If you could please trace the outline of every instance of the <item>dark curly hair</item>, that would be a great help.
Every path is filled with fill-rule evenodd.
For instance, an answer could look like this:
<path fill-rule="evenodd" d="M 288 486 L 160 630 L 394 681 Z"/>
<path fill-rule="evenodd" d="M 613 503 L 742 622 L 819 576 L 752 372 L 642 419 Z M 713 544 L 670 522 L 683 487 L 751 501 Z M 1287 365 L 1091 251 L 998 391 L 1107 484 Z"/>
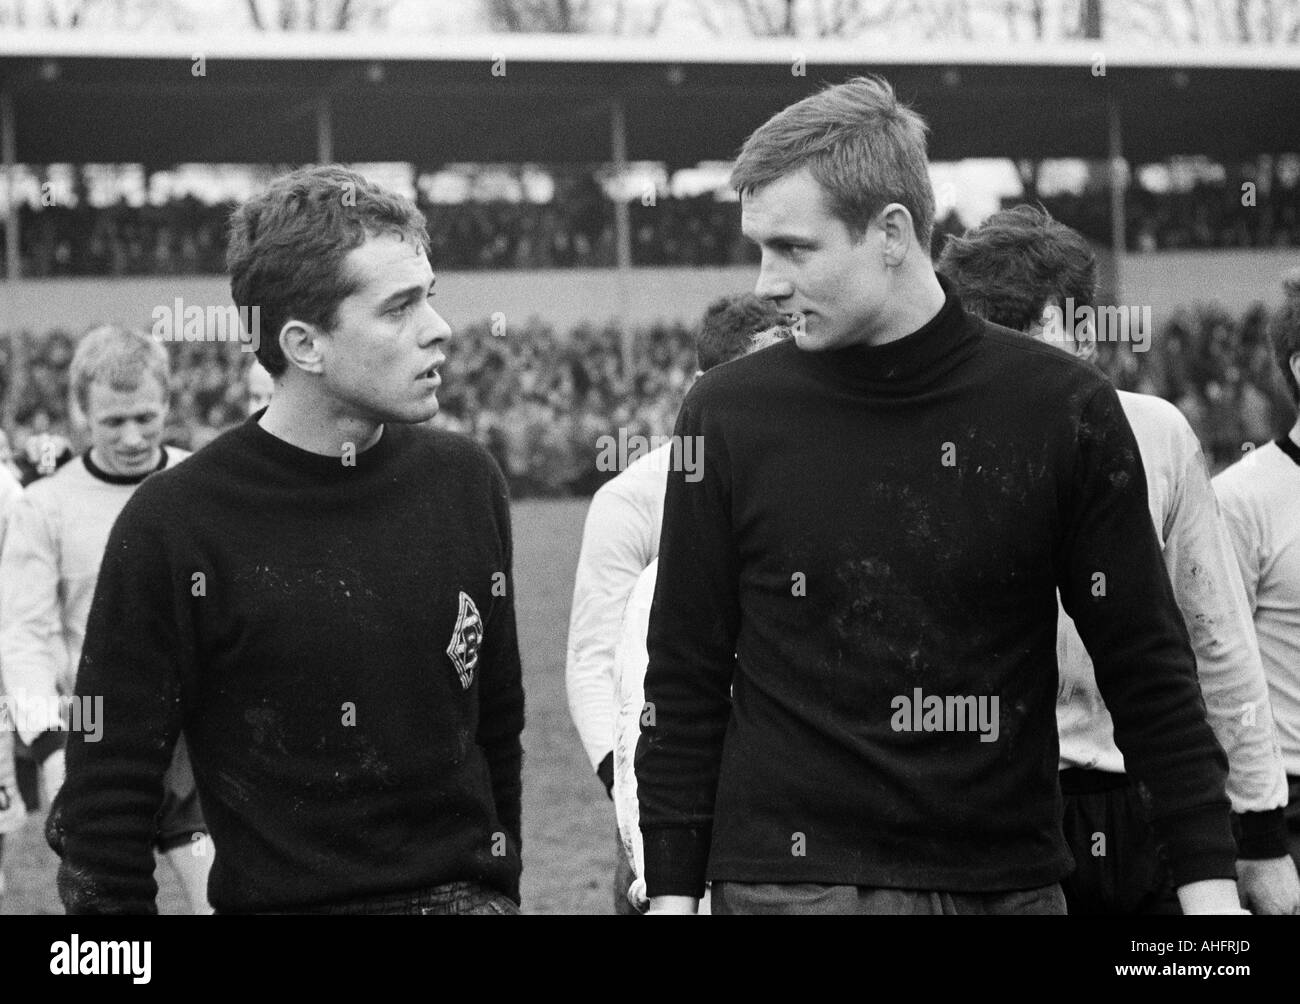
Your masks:
<path fill-rule="evenodd" d="M 339 303 L 357 290 L 357 280 L 344 266 L 346 255 L 371 237 L 391 233 L 427 251 L 430 241 L 423 215 L 409 199 L 385 189 L 356 172 L 338 165 L 305 167 L 276 179 L 267 189 L 235 210 L 231 216 L 227 257 L 233 299 L 238 307 L 259 308 L 260 318 L 256 355 L 265 369 L 276 378 L 288 367 L 279 344 L 279 333 L 291 318 L 331 330 Z"/>
<path fill-rule="evenodd" d="M 751 293 L 726 295 L 712 302 L 706 310 L 696 338 L 698 369 L 705 371 L 743 355 L 748 351 L 756 334 L 784 323 L 784 315 L 772 301 L 759 298 Z"/>
<path fill-rule="evenodd" d="M 1023 204 L 995 213 L 961 236 L 950 235 L 940 256 L 937 268 L 953 282 L 964 307 L 988 320 L 1017 331 L 1026 331 L 1040 318 L 1045 303 L 1058 296 L 1063 307 L 1066 298 L 1073 298 L 1076 308 L 1095 306 L 1097 265 L 1095 252 L 1081 234 L 1056 220 L 1042 208 Z"/>

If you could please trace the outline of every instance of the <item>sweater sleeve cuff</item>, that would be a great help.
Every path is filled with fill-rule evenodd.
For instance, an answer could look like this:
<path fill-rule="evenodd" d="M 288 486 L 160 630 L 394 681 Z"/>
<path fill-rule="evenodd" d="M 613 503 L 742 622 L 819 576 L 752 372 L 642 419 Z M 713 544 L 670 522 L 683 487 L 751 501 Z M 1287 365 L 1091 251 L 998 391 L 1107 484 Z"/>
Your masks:
<path fill-rule="evenodd" d="M 665 896 L 688 896 L 700 899 L 704 896 L 706 867 L 711 841 L 711 827 L 642 830 L 645 862 L 646 893 L 648 897 Z"/>
<path fill-rule="evenodd" d="M 1284 810 L 1280 807 L 1272 810 L 1241 813 L 1234 813 L 1232 817 L 1233 832 L 1237 842 L 1239 859 L 1248 860 L 1272 859 L 1288 856 L 1287 831 Z"/>
<path fill-rule="evenodd" d="M 604 786 L 608 795 L 612 800 L 612 789 L 614 781 L 613 770 L 613 752 L 612 750 L 605 755 L 596 769 L 596 774 Z"/>
<path fill-rule="evenodd" d="M 1176 888 L 1193 882 L 1214 879 L 1236 879 L 1236 846 L 1232 836 L 1228 806 L 1224 804 L 1210 804 L 1196 807 L 1151 821 L 1157 837 L 1169 847 L 1172 883 Z"/>
<path fill-rule="evenodd" d="M 38 763 L 42 764 L 54 753 L 65 749 L 66 739 L 66 733 L 48 730 L 38 735 L 29 746 L 34 758 Z"/>

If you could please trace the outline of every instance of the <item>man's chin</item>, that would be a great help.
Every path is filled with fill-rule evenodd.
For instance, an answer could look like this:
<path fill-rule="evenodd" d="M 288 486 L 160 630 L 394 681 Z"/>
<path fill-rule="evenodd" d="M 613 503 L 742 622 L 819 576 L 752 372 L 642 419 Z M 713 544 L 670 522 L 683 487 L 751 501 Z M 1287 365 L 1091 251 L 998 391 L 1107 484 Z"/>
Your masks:
<path fill-rule="evenodd" d="M 402 415 L 390 417 L 387 421 L 407 424 L 419 424 L 432 420 L 441 409 L 436 397 L 428 401 L 410 409 Z"/>
<path fill-rule="evenodd" d="M 826 341 L 820 338 L 814 333 L 805 332 L 795 333 L 792 337 L 796 346 L 800 351 L 809 352 L 823 351 L 831 347 Z"/>
<path fill-rule="evenodd" d="M 137 460 L 133 460 L 117 457 L 112 458 L 110 474 L 121 477 L 134 477 L 151 472 L 157 465 L 159 456 L 155 455 Z"/>

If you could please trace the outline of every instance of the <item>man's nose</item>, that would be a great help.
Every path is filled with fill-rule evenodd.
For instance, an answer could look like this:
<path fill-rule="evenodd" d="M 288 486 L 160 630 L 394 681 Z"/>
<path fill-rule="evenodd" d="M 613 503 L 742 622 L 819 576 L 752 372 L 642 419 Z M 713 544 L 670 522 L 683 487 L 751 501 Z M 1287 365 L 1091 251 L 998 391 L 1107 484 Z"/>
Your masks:
<path fill-rule="evenodd" d="M 793 293 L 793 285 L 780 271 L 778 267 L 766 253 L 764 253 L 754 292 L 757 297 L 775 301 L 779 304 L 783 300 L 788 299 Z"/>
<path fill-rule="evenodd" d="M 451 337 L 453 332 L 451 327 L 430 304 L 421 341 L 425 346 L 447 342 Z"/>

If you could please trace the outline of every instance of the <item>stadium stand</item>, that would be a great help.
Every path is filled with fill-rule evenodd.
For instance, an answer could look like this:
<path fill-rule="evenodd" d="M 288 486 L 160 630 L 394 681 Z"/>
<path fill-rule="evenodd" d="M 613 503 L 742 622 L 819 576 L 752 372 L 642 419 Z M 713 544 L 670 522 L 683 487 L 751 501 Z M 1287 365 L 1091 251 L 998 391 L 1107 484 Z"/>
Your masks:
<path fill-rule="evenodd" d="M 691 331 L 682 325 L 655 325 L 634 331 L 631 369 L 623 369 L 620 328 L 583 326 L 562 334 L 535 320 L 504 338 L 493 337 L 488 323 L 467 327 L 450 343 L 437 424 L 473 435 L 491 451 L 509 478 L 514 497 L 588 495 L 611 474 L 596 470 L 597 438 L 625 429 L 628 435 L 668 435 L 696 367 Z M 1181 311 L 1159 329 L 1145 354 L 1123 346 L 1101 344 L 1099 362 L 1120 388 L 1160 395 L 1178 406 L 1195 429 L 1215 470 L 1239 458 L 1245 443 L 1259 444 L 1289 427 L 1295 411 L 1276 373 L 1265 334 L 1268 313 L 1261 305 L 1236 318 L 1218 307 Z M 67 368 L 75 338 L 65 330 L 0 334 L 0 413 L 13 416 L 7 432 L 17 454 L 30 436 L 50 432 L 72 435 L 68 413 Z M 197 449 L 245 414 L 244 372 L 252 357 L 227 343 L 171 343 L 174 364 L 172 421 L 167 441 Z M 12 377 L 15 357 L 25 360 L 21 379 Z"/>

